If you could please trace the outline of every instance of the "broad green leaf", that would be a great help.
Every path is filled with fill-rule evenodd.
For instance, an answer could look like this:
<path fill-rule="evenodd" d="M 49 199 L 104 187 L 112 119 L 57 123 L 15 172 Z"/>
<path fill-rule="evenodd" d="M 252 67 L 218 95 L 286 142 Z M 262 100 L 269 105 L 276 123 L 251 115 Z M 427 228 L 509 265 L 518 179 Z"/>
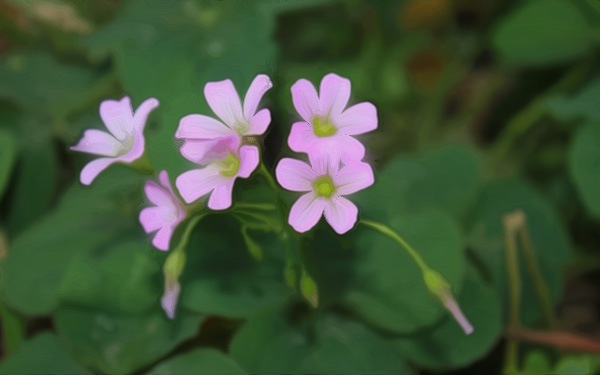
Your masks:
<path fill-rule="evenodd" d="M 553 96 L 546 101 L 545 105 L 552 114 L 559 120 L 565 122 L 576 120 L 584 120 L 596 122 L 600 122 L 600 107 L 598 104 L 598 99 L 600 96 L 600 77 L 596 77 L 575 94 L 571 96 L 561 95 Z"/>
<path fill-rule="evenodd" d="M 417 211 L 425 207 L 434 207 L 455 215 L 461 215 L 468 206 L 479 184 L 481 169 L 480 162 L 476 154 L 471 150 L 462 146 L 450 144 L 432 150 L 418 157 L 413 157 L 406 155 L 398 156 L 388 163 L 376 177 L 375 184 L 353 196 L 363 211 L 373 217 L 384 217 L 391 218 L 408 211 Z"/>
<path fill-rule="evenodd" d="M 62 305 L 54 315 L 54 322 L 59 337 L 79 361 L 96 372 L 115 374 L 128 374 L 152 363 L 166 354 L 185 339 L 195 335 L 204 317 L 199 315 L 193 315 L 182 312 L 172 321 L 166 318 L 163 311 L 158 309 L 145 314 L 122 314 L 110 313 L 102 310 L 70 305 Z"/>
<path fill-rule="evenodd" d="M 9 183 L 12 169 L 17 153 L 17 140 L 10 132 L 0 129 L 0 199 L 1 199 Z"/>
<path fill-rule="evenodd" d="M 578 130 L 571 145 L 568 160 L 569 170 L 579 194 L 588 212 L 596 218 L 600 218 L 600 128 L 595 124 L 590 124 Z"/>
<path fill-rule="evenodd" d="M 352 287 L 348 288 L 343 295 L 343 303 L 370 324 L 379 328 L 399 333 L 407 333 L 416 331 L 432 324 L 441 318 L 445 311 L 439 300 L 430 293 L 425 285 L 421 271 L 413 260 L 399 244 L 381 234 L 363 226 L 356 232 L 355 243 L 356 250 L 355 271 Z M 401 216 L 390 222 L 390 226 L 400 234 L 423 258 L 428 265 L 442 274 L 455 290 L 460 290 L 466 265 L 462 236 L 459 229 L 451 218 L 441 212 L 433 210 L 426 210 L 420 213 Z"/>
<path fill-rule="evenodd" d="M 77 184 L 67 191 L 56 209 L 16 238 L 11 246 L 7 257 L 2 264 L 3 290 L 8 304 L 25 314 L 43 314 L 52 311 L 58 302 L 61 287 L 75 254 L 91 251 L 113 240 L 117 234 L 131 228 L 131 210 L 135 204 L 128 195 L 132 188 L 137 190 L 137 177 L 133 171 L 121 170 L 128 173 L 115 173 L 118 179 L 102 178 L 93 187 L 83 187 Z"/>
<path fill-rule="evenodd" d="M 457 301 L 466 316 L 474 327 L 474 332 L 467 337 L 450 315 L 444 318 L 442 323 L 424 331 L 420 331 L 416 334 L 395 339 L 395 344 L 406 359 L 426 369 L 442 370 L 457 369 L 467 365 L 486 355 L 499 339 L 503 329 L 502 318 L 502 306 L 496 292 L 479 277 L 474 269 L 470 268 L 463 287 L 457 294 Z"/>
<path fill-rule="evenodd" d="M 234 360 L 223 353 L 214 349 L 208 348 L 200 348 L 171 358 L 160 363 L 147 372 L 148 375 L 155 374 L 213 374 L 215 375 L 224 374 L 222 375 L 247 374 Z"/>
<path fill-rule="evenodd" d="M 231 317 L 246 317 L 270 306 L 278 305 L 287 299 L 291 293 L 283 281 L 284 260 L 284 245 L 275 234 L 253 231 L 253 239 L 264 251 L 265 256 L 263 262 L 258 262 L 249 255 L 242 237 L 239 224 L 225 216 L 210 216 L 201 222 L 187 249 L 188 259 L 182 278 L 182 305 L 194 311 L 205 314 L 215 314 Z"/>
<path fill-rule="evenodd" d="M 504 216 L 519 210 L 524 211 L 536 259 L 540 267 L 543 278 L 548 287 L 553 301 L 557 300 L 561 293 L 563 282 L 563 271 L 570 258 L 570 245 L 566 231 L 558 215 L 548 201 L 527 184 L 514 179 L 500 179 L 488 182 L 482 189 L 469 215 L 468 224 L 470 232 L 469 245 L 485 267 L 507 310 L 508 306 L 508 290 L 507 271 L 505 263 L 505 241 L 503 223 Z M 529 324 L 542 316 L 531 278 L 520 250 L 519 252 L 520 271 L 522 283 L 521 306 L 521 318 L 524 324 Z"/>
<path fill-rule="evenodd" d="M 61 344 L 52 333 L 45 332 L 39 334 L 29 341 L 22 345 L 17 352 L 5 359 L 0 364 L 0 374 L 6 375 L 19 374 L 37 375 L 50 374 L 92 374 L 92 372 L 86 369 L 73 360 L 69 354 L 63 349 Z"/>
<path fill-rule="evenodd" d="M 593 32 L 585 17 L 573 2 L 558 0 L 532 0 L 516 3 L 514 9 L 505 16 L 498 24 L 492 35 L 492 43 L 495 49 L 505 63 L 514 65 L 533 66 L 547 65 L 568 62 L 580 57 L 589 52 L 593 45 Z"/>

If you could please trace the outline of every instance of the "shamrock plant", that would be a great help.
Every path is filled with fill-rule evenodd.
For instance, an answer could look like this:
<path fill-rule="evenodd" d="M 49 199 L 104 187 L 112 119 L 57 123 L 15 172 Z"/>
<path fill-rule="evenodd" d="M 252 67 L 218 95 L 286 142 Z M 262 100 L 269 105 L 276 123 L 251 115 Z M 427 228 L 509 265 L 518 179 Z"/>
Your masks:
<path fill-rule="evenodd" d="M 301 234 L 309 232 L 323 216 L 334 232 L 341 236 L 352 230 L 373 229 L 397 242 L 414 260 L 428 289 L 452 315 L 466 334 L 473 333 L 473 328 L 453 297 L 451 287 L 442 274 L 428 265 L 414 248 L 387 224 L 359 218 L 359 208 L 349 199 L 351 195 L 376 183 L 371 165 L 365 161 L 365 147 L 356 136 L 375 130 L 378 124 L 376 107 L 372 103 L 362 102 L 348 107 L 351 91 L 351 82 L 331 72 L 322 79 L 318 92 L 308 80 L 300 79 L 291 88 L 293 103 L 301 119 L 292 125 L 288 140 L 289 149 L 303 154 L 304 160 L 285 158 L 279 160 L 273 176 L 261 158 L 258 137 L 265 134 L 271 121 L 270 109 L 258 109 L 262 96 L 274 86 L 267 75 L 258 75 L 252 82 L 242 102 L 231 80 L 206 83 L 203 95 L 218 119 L 202 114 L 190 114 L 181 118 L 174 137 L 183 141 L 180 150 L 182 156 L 198 166 L 177 176 L 174 190 L 166 170 L 158 172 L 158 183 L 152 178 L 145 183 L 144 192 L 150 205 L 139 212 L 139 220 L 146 233 L 153 234 L 152 244 L 159 250 L 170 251 L 163 268 L 165 284 L 161 305 L 169 318 L 174 319 L 181 288 L 179 283 L 186 261 L 186 246 L 196 225 L 210 218 L 210 214 L 219 211 L 243 212 L 254 221 L 273 226 L 271 219 L 265 219 L 265 212 L 275 211 L 282 222 L 274 225 L 287 241 L 300 241 Z M 147 171 L 149 166 L 144 154 L 144 129 L 148 116 L 159 105 L 156 99 L 146 99 L 134 113 L 128 96 L 119 101 L 107 100 L 100 104 L 100 116 L 110 133 L 92 129 L 86 131 L 80 141 L 72 150 L 104 156 L 87 164 L 81 172 L 81 183 L 88 186 L 107 167 L 115 162 L 127 164 L 140 171 Z M 234 185 L 238 178 L 249 179 L 257 171 L 262 174 L 278 204 L 237 201 L 234 195 Z M 304 266 L 300 265 L 300 272 L 296 273 L 288 266 L 286 273 L 290 287 L 297 288 L 313 306 L 318 305 L 318 286 Z M 289 191 L 303 193 L 289 209 L 281 188 Z M 175 233 L 181 233 L 176 244 Z M 179 225 L 186 227 L 177 232 Z"/>

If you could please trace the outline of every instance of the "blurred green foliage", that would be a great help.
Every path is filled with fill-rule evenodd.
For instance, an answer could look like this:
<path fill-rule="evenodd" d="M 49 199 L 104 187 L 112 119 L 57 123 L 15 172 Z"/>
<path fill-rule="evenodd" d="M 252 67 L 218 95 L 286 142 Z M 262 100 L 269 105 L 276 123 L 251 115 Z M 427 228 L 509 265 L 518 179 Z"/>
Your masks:
<path fill-rule="evenodd" d="M 364 373 L 407 374 L 431 371 L 437 373 L 498 374 L 509 360 L 503 345 L 515 341 L 515 327 L 554 333 L 566 331 L 597 343 L 600 339 L 600 316 L 591 308 L 592 321 L 581 322 L 567 314 L 572 283 L 596 281 L 600 270 L 600 126 L 600 66 L 598 62 L 600 8 L 595 0 L 413 0 L 393 1 L 183 0 L 87 1 L 65 0 L 0 0 L 0 316 L 2 323 L 0 374 L 71 373 L 129 374 Z M 383 221 L 401 234 L 446 278 L 476 332 L 466 337 L 442 306 L 427 291 L 418 268 L 397 244 L 360 224 L 348 235 L 338 237 L 324 222 L 305 235 L 294 234 L 274 211 L 256 217 L 228 212 L 204 216 L 190 238 L 181 284 L 182 292 L 175 320 L 168 320 L 159 306 L 164 283 L 161 269 L 167 254 L 153 249 L 136 216 L 145 205 L 142 186 L 148 178 L 120 165 L 110 167 L 89 188 L 78 184 L 78 173 L 90 157 L 68 151 L 86 128 L 103 128 L 97 109 L 102 100 L 130 95 L 135 107 L 149 97 L 157 97 L 162 105 L 151 115 L 145 132 L 148 157 L 156 170 L 168 169 L 171 179 L 194 166 L 180 156 L 174 134 L 180 118 L 191 113 L 212 114 L 201 92 L 206 82 L 230 78 L 243 93 L 257 73 L 267 73 L 275 83 L 261 105 L 271 109 L 273 121 L 261 144 L 264 162 L 271 171 L 280 157 L 293 155 L 285 144 L 290 126 L 298 118 L 291 101 L 290 86 L 301 77 L 317 83 L 330 71 L 352 80 L 352 102 L 370 101 L 378 107 L 379 130 L 361 137 L 367 148 L 367 159 L 376 169 L 376 185 L 351 197 L 359 206 L 361 216 Z M 505 258 L 507 234 L 504 218 L 518 210 L 524 214 L 534 253 L 559 326 L 548 325 L 538 299 L 539 289 L 526 261 L 520 255 L 520 327 L 511 326 L 509 280 Z M 517 361 L 522 373 L 588 374 L 600 370 L 597 354 L 565 354 L 553 340 L 523 340 Z M 290 205 L 297 195 L 284 192 L 276 199 L 263 176 L 256 173 L 247 181 L 237 181 L 233 201 Z M 590 291 L 585 297 L 600 302 Z M 595 351 L 571 346 L 577 352 Z"/>

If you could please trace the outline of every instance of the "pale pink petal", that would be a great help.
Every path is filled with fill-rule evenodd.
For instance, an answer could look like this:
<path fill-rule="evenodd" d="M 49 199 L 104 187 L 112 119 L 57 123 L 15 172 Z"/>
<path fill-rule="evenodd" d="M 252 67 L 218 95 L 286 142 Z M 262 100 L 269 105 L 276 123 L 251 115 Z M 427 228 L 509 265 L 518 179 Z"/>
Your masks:
<path fill-rule="evenodd" d="M 172 194 L 170 195 L 174 195 L 173 192 L 169 179 L 168 174 L 166 170 L 162 170 L 159 174 L 159 176 L 158 176 L 160 184 L 165 188 Z"/>
<path fill-rule="evenodd" d="M 133 132 L 135 126 L 133 118 L 133 112 L 130 98 L 126 96 L 119 101 L 111 100 L 106 100 L 101 103 L 99 111 L 103 121 L 108 130 L 119 140 L 124 140 L 127 136 Z"/>
<path fill-rule="evenodd" d="M 145 233 L 150 233 L 155 231 L 163 227 L 168 226 L 172 224 L 170 217 L 172 214 L 173 208 L 166 206 L 152 206 L 144 208 L 140 213 L 139 218 L 140 223 L 144 229 Z"/>
<path fill-rule="evenodd" d="M 172 235 L 174 231 L 174 227 L 171 225 L 165 225 L 156 233 L 153 239 L 152 243 L 156 248 L 160 250 L 165 251 L 169 250 L 169 246 Z"/>
<path fill-rule="evenodd" d="M 301 79 L 292 85 L 291 90 L 294 107 L 303 119 L 308 123 L 312 124 L 315 114 L 319 114 L 320 109 L 319 104 L 319 98 L 315 88 L 312 83 L 304 79 Z"/>
<path fill-rule="evenodd" d="M 314 143 L 318 141 L 318 137 L 314 133 L 311 125 L 305 122 L 295 122 L 292 126 L 288 139 L 288 144 L 291 149 L 296 152 L 306 152 L 313 147 Z"/>
<path fill-rule="evenodd" d="M 340 170 L 338 174 L 333 177 L 333 182 L 339 195 L 348 195 L 364 189 L 370 186 L 374 183 L 374 177 L 372 169 L 369 164 L 361 162 L 351 162 L 345 163 L 344 167 Z"/>
<path fill-rule="evenodd" d="M 261 135 L 265 133 L 271 121 L 271 117 L 269 109 L 263 109 L 258 112 L 252 117 L 250 118 L 249 123 L 249 129 L 246 135 Z"/>
<path fill-rule="evenodd" d="M 120 161 L 127 163 L 131 163 L 141 157 L 144 153 L 145 149 L 145 140 L 142 133 L 133 132 L 133 136 L 134 138 L 132 147 L 127 153 L 116 158 Z"/>
<path fill-rule="evenodd" d="M 322 79 L 319 92 L 320 96 L 320 106 L 321 114 L 334 118 L 342 113 L 347 104 L 350 97 L 351 85 L 350 80 L 339 76 L 331 72 Z"/>
<path fill-rule="evenodd" d="M 303 192 L 312 190 L 312 183 L 318 176 L 308 164 L 299 160 L 288 158 L 283 158 L 278 164 L 276 168 L 276 177 L 279 183 L 284 189 L 292 191 Z"/>
<path fill-rule="evenodd" d="M 365 148 L 363 144 L 355 138 L 351 136 L 345 135 L 339 135 L 330 141 L 329 147 L 325 148 L 329 149 L 331 153 L 336 153 L 340 155 L 341 159 L 346 160 L 362 160 L 365 154 Z M 328 140 L 323 141 L 328 143 Z"/>
<path fill-rule="evenodd" d="M 343 234 L 351 230 L 357 221 L 358 215 L 358 208 L 350 201 L 343 197 L 337 197 L 333 196 L 329 201 L 328 199 L 324 209 L 324 215 L 326 220 L 337 234 Z"/>
<path fill-rule="evenodd" d="M 171 320 L 175 318 L 175 313 L 180 292 L 180 287 L 179 283 L 175 281 L 169 284 L 161 298 L 161 305 L 167 316 Z"/>
<path fill-rule="evenodd" d="M 230 127 L 234 128 L 236 123 L 240 120 L 243 120 L 243 116 L 240 99 L 236 90 L 231 80 L 227 79 L 222 81 L 214 82 L 209 82 L 205 85 L 204 94 L 207 101 L 214 113 Z"/>
<path fill-rule="evenodd" d="M 178 129 L 175 134 L 175 138 L 200 139 L 214 139 L 233 134 L 236 132 L 219 121 L 213 118 L 207 116 L 196 114 L 184 116 L 180 121 Z"/>
<path fill-rule="evenodd" d="M 232 203 L 232 199 L 233 187 L 235 178 L 230 178 L 222 184 L 216 187 L 211 194 L 208 200 L 208 207 L 213 210 L 223 210 L 231 207 Z"/>
<path fill-rule="evenodd" d="M 449 310 L 453 317 L 463 330 L 465 335 L 469 335 L 474 332 L 474 328 L 462 311 L 460 307 L 454 299 L 449 291 L 445 290 L 444 292 L 443 301 L 444 306 Z"/>
<path fill-rule="evenodd" d="M 155 98 L 149 98 L 141 103 L 135 111 L 133 118 L 134 118 L 134 127 L 135 131 L 141 135 L 145 127 L 148 117 L 153 110 L 159 106 L 159 101 Z"/>
<path fill-rule="evenodd" d="M 259 154 L 259 149 L 255 146 L 245 145 L 240 148 L 240 166 L 238 171 L 237 176 L 244 178 L 248 178 L 252 172 L 256 169 L 260 161 Z"/>
<path fill-rule="evenodd" d="M 192 170 L 182 173 L 176 180 L 176 185 L 179 192 L 187 204 L 190 203 L 205 195 L 218 186 L 222 185 L 227 182 L 228 178 L 221 176 L 217 170 L 213 169 L 210 166 L 205 168 Z"/>
<path fill-rule="evenodd" d="M 248 119 L 252 118 L 255 114 L 257 110 L 259 104 L 262 98 L 266 92 L 273 87 L 273 85 L 269 77 L 263 74 L 260 74 L 255 77 L 248 90 L 244 99 L 244 103 L 243 107 L 244 111 L 244 117 Z"/>
<path fill-rule="evenodd" d="M 308 153 L 310 163 L 314 172 L 315 172 L 316 176 L 329 175 L 331 178 L 337 174 L 340 167 L 340 154 L 332 144 L 322 143 L 317 143 Z"/>
<path fill-rule="evenodd" d="M 157 206 L 173 206 L 173 200 L 171 195 L 169 191 L 153 181 L 147 181 L 144 187 L 145 194 L 152 203 Z"/>
<path fill-rule="evenodd" d="M 92 161 L 87 164 L 82 170 L 80 176 L 80 180 L 82 184 L 86 185 L 90 185 L 97 176 L 111 164 L 117 161 L 116 159 L 112 158 L 100 158 Z"/>
<path fill-rule="evenodd" d="M 117 156 L 123 145 L 113 136 L 106 132 L 94 129 L 90 129 L 85 131 L 83 136 L 77 145 L 70 147 L 71 150 L 105 156 Z"/>
<path fill-rule="evenodd" d="M 347 109 L 334 120 L 335 126 L 339 128 L 341 133 L 351 135 L 362 134 L 376 129 L 378 123 L 376 107 L 372 103 L 364 102 L 355 105 Z"/>
<path fill-rule="evenodd" d="M 325 205 L 325 199 L 317 196 L 312 192 L 303 195 L 294 203 L 290 211 L 288 222 L 298 233 L 303 233 L 315 226 L 322 216 Z"/>
<path fill-rule="evenodd" d="M 227 156 L 228 152 L 237 150 L 240 142 L 239 136 L 236 134 L 232 134 L 221 138 L 200 140 L 194 139 L 188 139 L 180 149 L 181 154 L 187 159 L 199 165 L 206 165 L 214 161 Z"/>

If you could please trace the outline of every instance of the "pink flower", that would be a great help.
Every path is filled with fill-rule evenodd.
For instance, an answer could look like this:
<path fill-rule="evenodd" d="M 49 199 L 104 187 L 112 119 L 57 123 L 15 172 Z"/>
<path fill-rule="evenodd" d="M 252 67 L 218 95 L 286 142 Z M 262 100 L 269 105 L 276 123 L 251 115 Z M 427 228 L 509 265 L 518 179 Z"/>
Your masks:
<path fill-rule="evenodd" d="M 130 98 L 126 96 L 119 101 L 111 100 L 105 100 L 100 105 L 100 115 L 109 132 L 92 129 L 86 130 L 82 138 L 77 145 L 70 147 L 71 150 L 105 156 L 89 162 L 82 170 L 80 176 L 81 184 L 90 185 L 99 173 L 115 162 L 130 163 L 142 156 L 144 152 L 144 141 L 143 132 L 148 115 L 160 104 L 156 98 L 150 98 L 143 102 L 133 114 Z"/>
<path fill-rule="evenodd" d="M 232 194 L 234 182 L 237 177 L 248 178 L 258 165 L 259 161 L 259 151 L 256 146 L 244 145 L 239 148 L 239 151 L 232 150 L 228 150 L 227 155 L 210 163 L 206 167 L 199 169 L 191 170 L 180 175 L 176 181 L 176 185 L 181 195 L 186 202 L 190 203 L 212 191 L 208 203 L 209 208 L 215 210 L 221 210 L 229 208 L 232 204 Z"/>
<path fill-rule="evenodd" d="M 298 80 L 291 89 L 294 106 L 304 121 L 293 123 L 288 140 L 288 144 L 293 151 L 307 153 L 315 146 L 325 146 L 324 150 L 330 150 L 341 153 L 343 157 L 357 160 L 361 160 L 366 152 L 364 146 L 352 136 L 368 132 L 377 128 L 377 111 L 373 104 L 366 102 L 359 103 L 346 109 L 350 97 L 351 85 L 350 81 L 335 74 L 331 73 L 323 78 L 320 85 L 320 97 L 313 85 L 305 79 Z"/>
<path fill-rule="evenodd" d="M 175 313 L 180 292 L 180 284 L 176 281 L 171 282 L 167 281 L 165 283 L 165 291 L 161 299 L 161 305 L 166 314 L 169 319 L 173 320 L 175 317 Z"/>
<path fill-rule="evenodd" d="M 291 209 L 288 222 L 296 231 L 303 233 L 315 226 L 323 214 L 326 220 L 338 234 L 344 234 L 354 226 L 357 220 L 358 209 L 354 204 L 343 196 L 355 193 L 373 184 L 374 178 L 372 170 L 369 164 L 355 160 L 340 163 L 340 159 L 333 154 L 325 153 L 310 153 L 309 157 L 311 165 L 295 159 L 287 158 L 282 159 L 277 166 L 276 171 L 277 181 L 287 190 L 307 193 L 301 196 L 294 204 Z"/>
<path fill-rule="evenodd" d="M 217 82 L 210 82 L 205 85 L 204 94 L 209 105 L 213 111 L 221 120 L 198 114 L 193 114 L 183 117 L 175 134 L 176 138 L 184 138 L 185 142 L 180 151 L 184 157 L 193 162 L 204 166 L 214 160 L 221 159 L 226 156 L 231 149 L 236 150 L 243 136 L 262 135 L 266 131 L 271 120 L 269 109 L 263 109 L 257 112 L 257 107 L 265 92 L 271 88 L 272 84 L 268 76 L 258 74 L 251 84 L 244 99 L 243 108 L 239 97 L 233 83 L 229 79 Z"/>
<path fill-rule="evenodd" d="M 157 231 L 152 242 L 155 247 L 164 251 L 168 250 L 171 237 L 176 227 L 186 216 L 186 210 L 175 194 L 168 179 L 168 175 L 166 171 L 160 171 L 159 178 L 160 185 L 153 181 L 147 181 L 144 188 L 147 197 L 155 206 L 144 208 L 140 213 L 139 220 L 146 233 Z"/>

